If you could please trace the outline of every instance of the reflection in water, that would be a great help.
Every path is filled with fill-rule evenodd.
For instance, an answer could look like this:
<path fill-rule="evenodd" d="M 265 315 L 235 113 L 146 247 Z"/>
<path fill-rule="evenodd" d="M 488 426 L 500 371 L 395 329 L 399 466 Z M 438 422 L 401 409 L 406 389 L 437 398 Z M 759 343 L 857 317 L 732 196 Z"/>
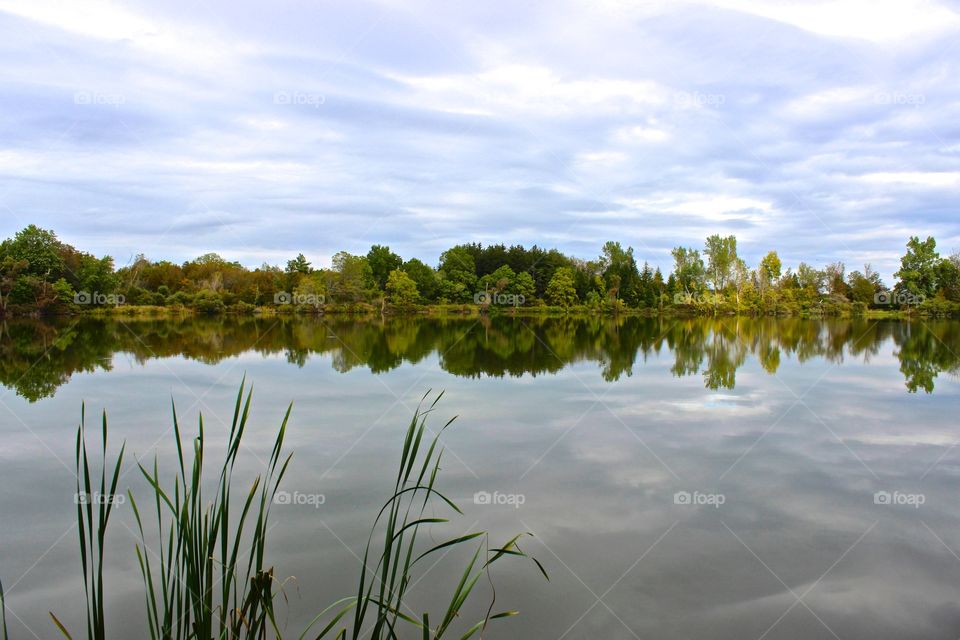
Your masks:
<path fill-rule="evenodd" d="M 345 372 L 360 366 L 379 374 L 438 353 L 441 367 L 450 374 L 467 377 L 554 373 L 570 364 L 583 361 L 598 362 L 606 382 L 632 375 L 636 361 L 667 349 L 675 358 L 671 371 L 676 376 L 702 375 L 707 389 L 734 389 L 737 370 L 753 355 L 768 373 L 775 374 L 783 358 L 795 358 L 799 363 L 815 357 L 838 363 L 848 356 L 867 360 L 887 346 L 898 358 L 909 392 L 933 392 L 936 375 L 944 371 L 955 375 L 960 369 L 960 326 L 950 321 L 924 322 L 750 318 L 549 318 L 483 317 L 479 319 L 369 318 L 194 318 L 175 320 L 118 320 L 85 317 L 54 322 L 14 321 L 0 324 L 0 383 L 31 401 L 51 396 L 75 373 L 110 369 L 114 353 L 128 353 L 141 363 L 153 358 L 179 356 L 210 364 L 251 351 L 263 354 L 285 353 L 288 361 L 302 367 L 313 354 L 330 354 L 335 370 Z"/>

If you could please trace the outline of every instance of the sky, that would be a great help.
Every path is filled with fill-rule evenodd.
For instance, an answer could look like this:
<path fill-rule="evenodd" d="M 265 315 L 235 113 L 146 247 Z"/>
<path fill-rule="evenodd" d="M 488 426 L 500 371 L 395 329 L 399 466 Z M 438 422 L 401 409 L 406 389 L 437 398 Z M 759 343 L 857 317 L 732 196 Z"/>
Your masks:
<path fill-rule="evenodd" d="M 669 269 L 674 245 L 700 247 L 710 233 L 735 234 L 749 266 L 775 248 L 787 265 L 844 261 L 851 270 L 870 262 L 889 282 L 910 235 L 934 235 L 942 255 L 960 250 L 960 0 L 856 0 L 791 2 L 746 0 L 483 2 L 397 0 L 324 2 L 187 0 L 152 2 L 0 0 L 0 238 L 32 223 L 55 230 L 63 240 L 97 255 L 111 254 L 121 267 L 138 254 L 180 262 L 212 251 L 247 265 L 281 264 L 301 252 L 320 267 L 339 249 L 364 254 L 373 243 L 434 264 L 442 250 L 460 242 L 539 244 L 585 259 L 594 259 L 607 239 L 634 247 L 637 259 Z"/>

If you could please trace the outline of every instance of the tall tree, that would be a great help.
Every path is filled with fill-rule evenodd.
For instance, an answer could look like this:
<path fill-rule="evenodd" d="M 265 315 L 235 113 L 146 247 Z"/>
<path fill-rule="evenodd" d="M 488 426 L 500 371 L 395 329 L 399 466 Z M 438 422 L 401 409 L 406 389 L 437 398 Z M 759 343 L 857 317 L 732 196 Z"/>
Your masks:
<path fill-rule="evenodd" d="M 439 272 L 442 295 L 452 302 L 468 302 L 472 297 L 476 286 L 477 280 L 475 261 L 469 249 L 463 246 L 458 246 L 447 250 L 440 257 L 440 265 Z"/>
<path fill-rule="evenodd" d="M 936 249 L 936 240 L 932 237 L 927 237 L 926 241 L 922 241 L 916 236 L 912 236 L 907 243 L 907 251 L 901 259 L 901 267 L 894 275 L 899 281 L 898 288 L 918 296 L 932 297 L 937 292 L 937 269 L 939 261 L 939 255 Z"/>
<path fill-rule="evenodd" d="M 385 289 L 389 300 L 394 304 L 405 305 L 413 304 L 418 300 L 419 296 L 415 281 L 406 273 L 398 268 L 390 273 L 387 280 Z"/>
<path fill-rule="evenodd" d="M 554 306 L 569 307 L 577 304 L 577 296 L 574 284 L 573 270 L 569 267 L 561 267 L 555 271 L 553 276 L 548 284 L 545 295 L 548 302 Z"/>
<path fill-rule="evenodd" d="M 638 303 L 640 282 L 640 277 L 632 246 L 624 250 L 619 242 L 609 241 L 604 244 L 600 264 L 608 292 L 614 293 L 615 297 L 624 300 L 627 304 L 634 306 Z"/>
<path fill-rule="evenodd" d="M 63 276 L 65 267 L 62 255 L 62 245 L 53 231 L 41 229 L 32 224 L 17 233 L 13 239 L 5 242 L 2 248 L 2 254 L 12 257 L 16 261 L 25 261 L 27 265 L 23 272 L 53 281 Z"/>
<path fill-rule="evenodd" d="M 426 301 L 435 301 L 438 289 L 437 273 L 430 266 L 415 258 L 411 258 L 402 266 L 402 270 L 412 278 L 416 285 L 420 296 Z"/>
<path fill-rule="evenodd" d="M 676 293 L 693 294 L 701 289 L 705 271 L 703 261 L 698 250 L 692 248 L 676 247 L 671 251 L 675 264 L 673 275 L 675 276 L 676 286 L 681 290 Z"/>
<path fill-rule="evenodd" d="M 353 255 L 346 252 L 339 252 L 333 256 L 332 263 L 333 269 L 327 289 L 335 300 L 345 302 L 359 302 L 368 297 L 371 290 L 375 288 L 372 272 L 366 258 L 362 256 Z"/>
<path fill-rule="evenodd" d="M 289 274 L 299 274 L 306 275 L 311 272 L 311 264 L 301 252 L 297 257 L 287 262 L 286 273 Z"/>
<path fill-rule="evenodd" d="M 712 282 L 715 292 L 722 292 L 725 288 L 732 275 L 734 267 L 738 259 L 736 237 L 732 235 L 723 237 L 715 233 L 706 239 L 704 252 L 708 259 L 707 270 L 708 279 Z"/>
<path fill-rule="evenodd" d="M 381 291 L 385 290 L 387 280 L 391 272 L 402 267 L 403 261 L 400 256 L 392 252 L 388 246 L 377 245 L 373 245 L 367 254 L 366 258 L 372 272 L 374 280 L 377 286 Z"/>

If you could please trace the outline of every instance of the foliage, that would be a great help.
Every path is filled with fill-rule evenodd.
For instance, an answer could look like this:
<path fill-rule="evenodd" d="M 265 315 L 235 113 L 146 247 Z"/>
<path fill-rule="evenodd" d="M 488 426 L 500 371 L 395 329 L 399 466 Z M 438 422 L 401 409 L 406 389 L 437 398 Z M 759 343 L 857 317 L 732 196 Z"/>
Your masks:
<path fill-rule="evenodd" d="M 370 267 L 373 279 L 380 291 L 385 291 L 389 276 L 393 271 L 401 268 L 403 264 L 402 258 L 398 255 L 390 251 L 389 246 L 373 245 L 366 256 L 367 261 Z"/>
<path fill-rule="evenodd" d="M 577 295 L 574 285 L 572 269 L 566 267 L 562 267 L 555 272 L 547 288 L 546 296 L 549 303 L 561 307 L 569 307 L 577 304 Z"/>
<path fill-rule="evenodd" d="M 597 258 L 583 261 L 551 248 L 475 244 L 459 244 L 441 253 L 436 269 L 415 257 L 405 261 L 386 245 L 373 245 L 365 255 L 336 252 L 329 268 L 315 268 L 302 252 L 282 268 L 265 264 L 251 269 L 211 252 L 179 265 L 163 260 L 153 262 L 140 254 L 130 265 L 115 270 L 110 256 L 97 258 L 60 241 L 53 232 L 30 226 L 0 244 L 0 316 L 28 312 L 71 313 L 107 304 L 119 295 L 129 305 L 191 307 L 202 313 L 252 313 L 273 306 L 286 312 L 305 306 L 282 306 L 292 297 L 316 301 L 311 306 L 329 312 L 383 309 L 386 304 L 477 305 L 485 294 L 512 294 L 527 307 L 577 307 L 593 313 L 645 310 L 710 313 L 851 315 L 878 309 L 906 309 L 931 315 L 953 314 L 953 306 L 934 302 L 960 303 L 960 254 L 941 259 L 934 238 L 910 237 L 892 293 L 869 266 L 849 272 L 841 260 L 820 268 L 804 263 L 786 269 L 776 251 L 769 251 L 753 269 L 738 254 L 737 237 L 715 234 L 706 238 L 703 251 L 687 247 L 674 247 L 672 269 L 668 274 L 646 261 L 639 266 L 633 248 L 614 241 L 606 242 Z M 73 304 L 70 292 L 86 294 L 93 302 L 82 307 Z M 417 290 L 414 298 L 407 276 Z"/>
<path fill-rule="evenodd" d="M 392 270 L 387 278 L 386 287 L 386 291 L 391 302 L 398 305 L 409 305 L 414 303 L 418 300 L 419 296 L 416 284 L 412 278 L 405 272 L 399 269 Z"/>
<path fill-rule="evenodd" d="M 214 291 L 210 290 L 204 290 L 197 294 L 193 300 L 193 306 L 198 312 L 210 315 L 214 315 L 224 313 L 226 306 L 221 295 Z"/>
<path fill-rule="evenodd" d="M 936 251 L 936 240 L 932 237 L 928 237 L 925 241 L 921 241 L 918 236 L 912 236 L 907 243 L 907 251 L 901 259 L 901 269 L 894 275 L 900 282 L 897 288 L 919 296 L 932 297 L 937 292 L 937 282 L 939 255 Z"/>

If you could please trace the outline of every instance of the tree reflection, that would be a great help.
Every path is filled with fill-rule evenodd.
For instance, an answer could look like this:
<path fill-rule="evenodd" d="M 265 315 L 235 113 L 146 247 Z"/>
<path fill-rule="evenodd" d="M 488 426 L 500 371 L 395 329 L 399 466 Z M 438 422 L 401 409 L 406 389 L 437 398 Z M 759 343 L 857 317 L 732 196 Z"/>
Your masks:
<path fill-rule="evenodd" d="M 638 360 L 672 357 L 671 373 L 678 377 L 701 375 L 706 389 L 734 389 L 737 371 L 753 359 L 766 373 L 775 374 L 784 358 L 804 362 L 816 357 L 839 363 L 850 357 L 866 362 L 883 351 L 896 354 L 909 391 L 933 392 L 935 379 L 941 371 L 960 375 L 960 325 L 951 321 L 911 322 L 832 319 L 821 321 L 792 318 L 747 318 L 535 317 L 489 316 L 443 319 L 411 317 L 365 318 L 283 317 L 228 317 L 140 320 L 94 318 L 66 319 L 50 322 L 19 320 L 0 323 L 0 383 L 32 402 L 51 395 L 75 373 L 111 369 L 114 354 L 126 353 L 139 362 L 176 356 L 211 364 L 249 352 L 284 356 L 288 362 L 302 368 L 312 357 L 327 356 L 336 371 L 347 372 L 361 366 L 376 374 L 431 359 L 446 372 L 463 377 L 540 375 L 554 373 L 576 362 L 596 362 L 604 380 L 613 381 L 633 374 Z"/>

